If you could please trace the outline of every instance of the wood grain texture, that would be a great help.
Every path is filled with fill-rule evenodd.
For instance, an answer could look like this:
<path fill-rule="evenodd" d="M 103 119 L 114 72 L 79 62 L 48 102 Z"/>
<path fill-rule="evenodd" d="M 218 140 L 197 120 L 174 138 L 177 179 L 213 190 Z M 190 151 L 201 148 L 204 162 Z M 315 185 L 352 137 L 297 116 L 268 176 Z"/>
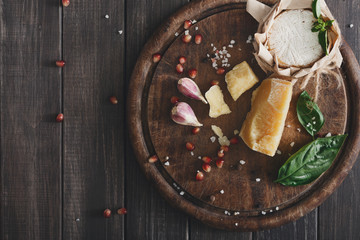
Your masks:
<path fill-rule="evenodd" d="M 275 198 L 285 194 L 286 198 L 282 201 L 277 199 L 271 202 L 267 196 L 262 197 L 262 193 L 267 193 L 264 189 L 256 190 L 256 186 L 252 185 L 251 189 L 256 191 L 249 194 L 255 194 L 254 199 L 261 200 L 258 205 L 250 201 L 250 206 L 243 204 L 249 204 L 248 199 L 241 198 L 233 201 L 241 205 L 236 205 L 235 209 L 228 207 L 234 198 L 222 197 L 229 200 L 220 201 L 220 205 L 215 206 L 223 209 L 214 209 L 205 203 L 205 197 L 211 194 L 203 184 L 196 184 L 191 181 L 190 171 L 186 171 L 186 177 L 182 178 L 169 168 L 165 169 L 159 164 L 152 165 L 147 162 L 147 158 L 154 153 L 153 146 L 160 159 L 165 159 L 165 153 L 173 154 L 173 159 L 181 165 L 180 159 L 186 159 L 184 155 L 180 158 L 174 149 L 165 149 L 169 140 L 161 137 L 171 135 L 176 136 L 172 141 L 175 146 L 180 146 L 175 140 L 181 140 L 186 133 L 179 128 L 174 128 L 170 125 L 163 125 L 170 120 L 164 120 L 166 104 L 158 102 L 167 94 L 173 94 L 170 86 L 173 76 L 167 76 L 166 66 L 171 64 L 171 56 L 177 53 L 171 47 L 167 50 L 169 42 L 174 38 L 171 34 L 179 30 L 179 25 L 186 19 L 191 19 L 195 18 L 199 21 L 203 18 L 220 11 L 219 16 L 231 25 L 239 27 L 239 24 L 234 24 L 224 16 L 227 7 L 231 8 L 229 16 L 240 1 L 230 1 L 216 2 L 209 0 L 188 5 L 173 16 L 147 44 L 135 68 L 143 69 L 142 73 L 134 72 L 130 86 L 129 105 L 129 119 L 131 139 L 136 149 L 136 154 L 145 174 L 154 181 L 159 190 L 168 201 L 181 208 L 189 214 L 215 227 L 230 229 L 252 230 L 273 227 L 295 219 L 303 215 L 317 206 L 341 183 L 354 162 L 354 155 L 358 150 L 359 138 L 355 133 L 350 135 L 349 140 L 341 157 L 336 161 L 331 169 L 313 184 L 299 188 L 286 188 L 276 191 Z M 342 122 L 347 119 L 334 110 L 336 106 L 346 111 L 346 105 L 341 104 L 346 98 L 340 87 L 337 98 L 331 91 L 332 85 L 329 77 L 324 77 L 324 84 L 328 84 L 322 93 L 323 100 L 319 100 L 319 104 L 328 119 L 332 119 L 324 130 L 335 133 L 342 133 L 344 129 Z M 151 55 L 155 52 L 163 52 L 167 49 L 162 60 L 156 68 L 150 63 Z M 349 123 L 350 128 L 358 129 L 354 121 L 359 118 L 357 106 L 351 110 L 355 112 L 350 116 L 354 120 Z M 220 27 L 219 36 L 223 35 L 225 27 L 220 25 L 219 21 L 213 21 L 215 25 L 205 21 L 207 26 Z M 240 211 L 240 215 L 236 217 L 224 216 L 224 210 Z M 281 205 L 279 212 L 262 216 L 261 211 L 267 211 Z M 349 79 L 357 79 L 357 67 L 347 73 Z M 352 52 L 345 43 L 343 49 L 344 54 Z M 356 99 L 353 95 L 360 89 L 355 86 L 349 94 Z M 199 55 L 205 54 L 198 52 L 196 60 L 189 60 L 193 64 L 199 61 Z M 175 42 L 176 48 L 181 55 L 183 48 Z M 272 182 L 272 177 L 264 179 L 266 185 Z M 183 189 L 186 193 L 182 198 L 177 192 Z M 356 62 L 356 59 L 346 55 L 349 62 Z M 201 108 L 194 106 L 195 110 L 202 115 Z M 204 35 L 212 39 L 209 31 L 205 31 Z M 228 193 L 236 192 L 236 189 L 226 189 Z M 149 134 L 146 129 L 147 121 L 149 122 Z M 290 115 L 290 122 L 297 117 Z M 184 167 L 175 166 L 180 172 Z M 171 180 L 164 172 L 170 172 Z M 219 185 L 210 189 L 221 189 Z M 177 186 L 172 188 L 175 179 Z M 142 112 L 147 111 L 147 118 Z M 205 143 L 200 140 L 200 147 Z M 191 164 L 188 169 L 195 169 Z M 196 53 L 197 51 L 192 48 L 191 52 Z M 156 71 L 153 78 L 152 71 Z M 217 183 L 214 179 L 210 183 Z M 245 197 L 249 195 L 245 190 Z M 284 137 L 288 135 L 285 130 Z M 144 101 L 149 96 L 148 102 Z M 273 189 L 276 185 L 268 188 Z M 200 21 L 198 27 L 202 26 Z M 258 216 L 253 218 L 247 216 Z M 241 14 L 236 12 L 236 16 Z M 142 136 L 143 132 L 147 136 Z M 156 104 L 159 108 L 154 107 Z"/>
<path fill-rule="evenodd" d="M 350 172 L 348 176 L 339 188 L 319 208 L 319 217 L 318 221 L 319 233 L 319 239 L 347 239 L 352 240 L 359 239 L 360 233 L 360 209 L 359 205 L 360 197 L 360 193 L 358 190 L 360 187 L 360 171 L 359 162 L 358 160 Z M 344 1 L 328 0 L 327 3 L 332 11 L 334 16 L 338 21 L 345 39 L 353 49 L 357 60 L 360 58 L 360 43 L 359 39 L 360 35 L 360 27 L 358 23 L 360 20 L 360 5 L 359 1 Z M 354 24 L 353 28 L 348 27 L 350 24 Z M 352 107 L 358 103 L 352 103 Z M 360 85 L 358 81 L 356 85 Z"/>
<path fill-rule="evenodd" d="M 60 56 L 59 12 L 57 2 L 23 1 L 0 1 L 0 56 L 1 100 L 1 228 L 0 239 L 61 239 L 61 124 L 55 123 L 55 118 L 60 109 L 61 98 L 60 94 L 61 78 L 61 71 L 55 66 L 55 62 Z"/>
<path fill-rule="evenodd" d="M 126 165 L 126 205 L 129 213 L 126 220 L 126 239 L 188 239 L 188 235 L 187 216 L 179 211 L 172 208 L 167 204 L 141 172 L 139 166 L 134 157 L 133 151 L 128 144 L 129 140 L 127 138 Z M 127 47 L 126 56 L 126 79 L 130 80 L 130 75 L 132 71 L 142 71 L 142 69 L 135 69 L 134 65 L 139 54 L 144 45 L 159 25 L 171 14 L 188 1 L 184 0 L 170 0 L 172 1 L 155 0 L 149 1 L 135 0 L 133 1 L 127 1 L 126 18 L 127 26 L 125 35 Z"/>
<path fill-rule="evenodd" d="M 84 1 L 73 1 L 64 11 L 63 23 L 64 27 L 63 36 L 64 58 L 67 62 L 64 72 L 64 184 L 64 239 L 124 239 L 124 216 L 117 215 L 116 210 L 124 205 L 124 100 L 124 36 L 117 32 L 124 29 L 124 1 L 119 0 L 101 1 Z M 113 212 L 111 218 L 107 219 L 103 218 L 103 210 L 109 207 Z M 113 95 L 118 98 L 119 105 L 112 105 L 108 99 Z M 109 15 L 108 20 L 103 16 Z"/>

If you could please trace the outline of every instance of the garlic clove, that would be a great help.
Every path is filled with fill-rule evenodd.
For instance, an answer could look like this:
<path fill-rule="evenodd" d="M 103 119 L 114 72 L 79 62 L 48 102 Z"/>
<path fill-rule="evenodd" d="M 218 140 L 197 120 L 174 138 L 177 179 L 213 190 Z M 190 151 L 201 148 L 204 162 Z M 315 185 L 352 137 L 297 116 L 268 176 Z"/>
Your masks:
<path fill-rule="evenodd" d="M 179 102 L 175 104 L 171 111 L 171 117 L 174 122 L 178 124 L 183 125 L 198 127 L 203 126 L 198 120 L 192 108 L 187 103 L 183 102 Z"/>
<path fill-rule="evenodd" d="M 192 80 L 188 78 L 181 78 L 178 82 L 177 88 L 182 94 L 190 98 L 197 100 L 201 100 L 203 103 L 208 104 L 208 103 L 204 97 L 203 96 L 199 88 L 196 83 Z"/>

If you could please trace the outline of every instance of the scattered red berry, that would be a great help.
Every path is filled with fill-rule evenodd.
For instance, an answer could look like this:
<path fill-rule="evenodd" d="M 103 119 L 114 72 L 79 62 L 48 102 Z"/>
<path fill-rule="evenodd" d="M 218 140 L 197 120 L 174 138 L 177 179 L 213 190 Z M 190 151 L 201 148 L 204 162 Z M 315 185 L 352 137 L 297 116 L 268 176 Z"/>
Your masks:
<path fill-rule="evenodd" d="M 111 214 L 111 210 L 109 209 L 105 209 L 103 213 L 104 217 L 106 218 L 110 218 Z"/>
<path fill-rule="evenodd" d="M 216 161 L 216 165 L 218 168 L 222 168 L 224 163 L 224 160 L 223 159 L 219 159 Z"/>
<path fill-rule="evenodd" d="M 205 157 L 202 157 L 202 161 L 206 163 L 209 163 L 213 160 L 209 157 L 207 156 L 203 156 Z"/>
<path fill-rule="evenodd" d="M 190 78 L 195 78 L 197 74 L 197 70 L 195 69 L 190 69 L 188 72 Z"/>
<path fill-rule="evenodd" d="M 188 34 L 187 35 L 183 35 L 182 37 L 182 41 L 185 43 L 190 43 L 192 38 L 192 36 Z"/>
<path fill-rule="evenodd" d="M 195 145 L 193 143 L 189 142 L 187 142 L 186 145 L 186 149 L 190 151 L 194 150 L 195 149 Z"/>
<path fill-rule="evenodd" d="M 179 74 L 183 73 L 184 69 L 182 65 L 181 64 L 177 64 L 176 69 L 176 70 Z"/>
<path fill-rule="evenodd" d="M 160 61 L 161 59 L 161 55 L 158 53 L 154 53 L 156 54 L 153 54 L 152 58 L 154 63 L 156 63 Z"/>
<path fill-rule="evenodd" d="M 217 69 L 216 73 L 219 75 L 221 75 L 225 73 L 225 69 L 221 67 Z"/>
<path fill-rule="evenodd" d="M 192 24 L 191 20 L 186 20 L 184 23 L 184 29 L 189 29 L 190 28 Z"/>
<path fill-rule="evenodd" d="M 223 158 L 225 155 L 223 150 L 219 150 L 218 152 L 218 156 L 219 158 Z"/>
<path fill-rule="evenodd" d="M 195 135 L 199 133 L 200 132 L 200 128 L 198 127 L 194 127 L 192 130 L 192 134 Z"/>
<path fill-rule="evenodd" d="M 230 139 L 230 143 L 233 144 L 237 144 L 239 142 L 238 137 L 234 137 Z"/>
<path fill-rule="evenodd" d="M 187 59 L 183 56 L 182 55 L 179 59 L 179 63 L 181 64 L 185 64 L 186 60 Z"/>
<path fill-rule="evenodd" d="M 215 80 L 214 79 L 211 83 L 212 86 L 217 85 L 219 85 L 219 81 Z"/>
<path fill-rule="evenodd" d="M 229 151 L 229 147 L 227 146 L 221 146 L 220 149 L 221 150 L 225 151 L 223 152 L 228 152 Z"/>
<path fill-rule="evenodd" d="M 61 60 L 57 61 L 56 62 L 56 66 L 59 67 L 64 67 L 66 63 L 65 61 Z"/>
<path fill-rule="evenodd" d="M 199 171 L 198 173 L 197 171 L 196 178 L 197 181 L 202 181 L 204 177 L 204 174 L 203 173 Z"/>
<path fill-rule="evenodd" d="M 179 98 L 175 96 L 173 96 L 173 98 L 172 96 L 170 100 L 172 104 L 177 104 L 175 103 L 179 102 Z"/>
<path fill-rule="evenodd" d="M 64 119 L 64 115 L 61 113 L 59 113 L 56 118 L 57 123 L 58 122 L 62 122 Z"/>
<path fill-rule="evenodd" d="M 155 155 L 152 156 L 148 158 L 149 163 L 154 163 L 158 161 L 158 157 Z"/>
<path fill-rule="evenodd" d="M 68 7 L 70 3 L 70 0 L 62 0 L 62 4 L 64 7 Z"/>
<path fill-rule="evenodd" d="M 116 97 L 115 96 L 111 96 L 110 98 L 110 102 L 115 105 L 118 104 L 118 101 Z"/>
<path fill-rule="evenodd" d="M 205 172 L 210 172 L 211 170 L 211 166 L 207 163 L 203 163 L 202 167 Z"/>
<path fill-rule="evenodd" d="M 128 214 L 127 213 L 127 209 L 125 208 L 121 208 L 117 210 L 117 214 L 122 215 Z"/>
<path fill-rule="evenodd" d="M 200 44 L 202 42 L 202 38 L 203 38 L 201 34 L 196 34 L 195 37 L 195 42 L 196 44 Z"/>

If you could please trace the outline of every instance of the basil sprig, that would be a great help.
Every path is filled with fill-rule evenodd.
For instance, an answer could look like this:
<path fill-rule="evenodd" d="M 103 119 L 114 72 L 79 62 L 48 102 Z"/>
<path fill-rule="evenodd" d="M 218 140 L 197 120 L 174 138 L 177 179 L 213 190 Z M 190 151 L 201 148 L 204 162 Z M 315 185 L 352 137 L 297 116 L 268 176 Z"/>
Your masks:
<path fill-rule="evenodd" d="M 304 185 L 310 183 L 316 179 L 324 172 L 330 167 L 333 161 L 336 157 L 341 147 L 347 136 L 348 135 L 338 135 L 333 137 L 323 138 L 319 138 L 304 146 L 297 152 L 291 156 L 279 170 L 278 175 L 278 179 L 274 182 L 280 183 L 286 186 L 291 186 Z"/>
<path fill-rule="evenodd" d="M 286 186 L 293 186 L 309 184 L 316 179 L 331 166 L 343 144 L 348 134 L 343 135 L 339 135 L 331 137 L 321 138 L 317 138 L 300 149 L 287 160 L 279 170 L 278 174 L 278 178 L 275 182 L 279 183 Z M 297 112 L 298 118 L 303 127 L 313 136 L 320 130 L 324 123 L 324 117 L 316 103 L 314 103 L 308 93 L 305 90 L 300 96 L 297 103 Z"/>
<path fill-rule="evenodd" d="M 332 20 L 324 21 L 321 14 L 320 0 L 314 0 L 312 4 L 312 9 L 314 17 L 318 20 L 313 24 L 312 31 L 313 32 L 319 32 L 318 38 L 321 46 L 323 50 L 326 54 L 327 55 L 329 54 L 328 49 L 328 42 L 327 31 L 332 27 L 334 20 Z"/>
<path fill-rule="evenodd" d="M 305 91 L 300 94 L 297 104 L 297 114 L 299 121 L 309 134 L 314 137 L 317 132 L 321 129 L 324 124 L 324 118 L 322 113 L 317 104 L 314 102 L 306 91 Z"/>

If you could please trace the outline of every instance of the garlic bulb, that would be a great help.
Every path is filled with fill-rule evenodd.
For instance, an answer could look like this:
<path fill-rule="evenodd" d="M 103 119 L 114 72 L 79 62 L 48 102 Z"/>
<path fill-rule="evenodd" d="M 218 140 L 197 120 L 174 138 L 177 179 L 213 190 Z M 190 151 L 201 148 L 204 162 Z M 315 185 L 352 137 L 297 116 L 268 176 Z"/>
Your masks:
<path fill-rule="evenodd" d="M 203 96 L 199 88 L 196 83 L 192 80 L 188 78 L 181 78 L 178 82 L 177 88 L 182 94 L 190 98 L 197 100 L 201 100 L 203 103 L 208 104 L 206 100 Z"/>
<path fill-rule="evenodd" d="M 174 122 L 180 124 L 180 125 L 184 125 L 197 127 L 204 126 L 198 120 L 192 108 L 187 103 L 183 102 L 179 102 L 172 108 L 171 113 L 171 117 Z"/>

